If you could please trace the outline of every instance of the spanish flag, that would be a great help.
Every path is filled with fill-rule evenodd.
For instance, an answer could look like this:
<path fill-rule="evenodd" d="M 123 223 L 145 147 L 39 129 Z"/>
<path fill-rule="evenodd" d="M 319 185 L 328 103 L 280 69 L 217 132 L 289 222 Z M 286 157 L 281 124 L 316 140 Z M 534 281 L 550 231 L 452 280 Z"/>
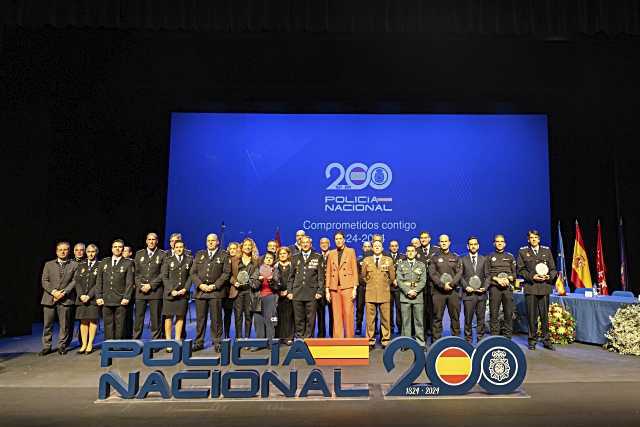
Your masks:
<path fill-rule="evenodd" d="M 315 361 L 317 366 L 367 366 L 369 363 L 369 343 L 368 338 L 309 338 L 304 340 Z"/>
<path fill-rule="evenodd" d="M 436 372 L 442 381 L 450 385 L 458 385 L 463 383 L 470 377 L 472 370 L 472 364 L 471 359 L 465 351 L 459 348 L 454 347 L 450 347 L 441 352 L 436 359 L 435 368 Z"/>
<path fill-rule="evenodd" d="M 571 282 L 573 283 L 576 288 L 592 288 L 592 283 L 587 255 L 580 227 L 576 219 L 576 232 L 572 264 Z"/>

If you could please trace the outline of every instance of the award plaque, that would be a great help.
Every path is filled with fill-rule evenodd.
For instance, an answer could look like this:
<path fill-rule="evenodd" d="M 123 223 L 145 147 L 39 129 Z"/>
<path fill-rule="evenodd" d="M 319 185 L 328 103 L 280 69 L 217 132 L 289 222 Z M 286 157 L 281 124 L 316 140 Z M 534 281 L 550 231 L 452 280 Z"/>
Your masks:
<path fill-rule="evenodd" d="M 244 286 L 245 285 L 247 285 L 249 281 L 249 275 L 246 270 L 242 270 L 244 271 L 240 271 L 237 276 L 237 282 Z"/>
<path fill-rule="evenodd" d="M 451 282 L 453 280 L 452 276 L 448 273 L 443 273 L 440 278 L 441 283 L 444 284 Z"/>
<path fill-rule="evenodd" d="M 468 282 L 469 286 L 475 290 L 477 290 L 481 288 L 482 287 L 482 283 L 480 279 L 477 275 L 475 275 L 471 277 Z"/>
<path fill-rule="evenodd" d="M 498 278 L 508 278 L 508 274 L 506 272 L 502 272 L 497 275 Z"/>
<path fill-rule="evenodd" d="M 539 263 L 535 265 L 535 270 L 538 275 L 543 276 L 547 275 L 549 273 L 549 269 L 546 263 Z"/>
<path fill-rule="evenodd" d="M 259 274 L 264 278 L 271 280 L 273 276 L 273 267 L 264 264 L 260 266 Z"/>

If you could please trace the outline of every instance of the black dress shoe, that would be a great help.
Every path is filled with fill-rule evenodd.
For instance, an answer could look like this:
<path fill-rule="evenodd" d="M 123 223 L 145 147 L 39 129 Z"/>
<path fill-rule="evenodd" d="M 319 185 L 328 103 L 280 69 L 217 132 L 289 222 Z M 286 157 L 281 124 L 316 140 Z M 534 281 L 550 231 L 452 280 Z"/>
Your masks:
<path fill-rule="evenodd" d="M 555 351 L 555 348 L 553 344 L 551 343 L 545 343 L 543 344 L 544 348 L 545 348 L 552 351 Z"/>
<path fill-rule="evenodd" d="M 369 350 L 374 350 L 375 348 L 375 344 L 370 344 L 369 346 Z"/>
<path fill-rule="evenodd" d="M 357 328 L 355 332 L 356 335 L 362 335 L 362 331 L 361 328 Z"/>
<path fill-rule="evenodd" d="M 192 346 L 192 352 L 197 352 L 203 350 L 204 347 L 202 345 L 196 344 Z"/>
<path fill-rule="evenodd" d="M 83 353 L 86 355 L 93 354 L 91 353 L 95 352 L 96 349 L 94 348 L 90 349 L 92 350 L 87 350 Z"/>
<path fill-rule="evenodd" d="M 534 344 L 528 344 L 528 349 L 530 350 L 534 350 L 536 349 L 536 345 Z"/>
<path fill-rule="evenodd" d="M 45 356 L 54 352 L 53 351 L 51 348 L 44 348 L 46 349 L 42 349 L 38 354 L 40 356 Z"/>
<path fill-rule="evenodd" d="M 79 350 L 75 352 L 77 353 L 75 354 L 85 354 L 85 350 Z"/>
<path fill-rule="evenodd" d="M 58 350 L 58 354 L 61 355 L 65 355 L 67 353 L 67 349 L 64 347 L 60 347 Z"/>

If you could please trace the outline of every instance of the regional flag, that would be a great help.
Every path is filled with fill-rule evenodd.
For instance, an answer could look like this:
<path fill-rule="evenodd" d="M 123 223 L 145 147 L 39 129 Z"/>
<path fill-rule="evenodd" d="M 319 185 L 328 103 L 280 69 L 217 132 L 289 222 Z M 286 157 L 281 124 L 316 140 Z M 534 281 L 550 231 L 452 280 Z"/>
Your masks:
<path fill-rule="evenodd" d="M 558 221 L 558 241 L 557 268 L 558 273 L 555 285 L 555 290 L 556 294 L 562 296 L 566 295 L 567 290 L 569 290 L 568 280 L 566 272 L 566 266 L 564 248 L 562 235 L 560 221 Z"/>
<path fill-rule="evenodd" d="M 598 219 L 597 230 L 597 245 L 596 258 L 597 280 L 598 286 L 600 290 L 600 295 L 608 295 L 608 288 L 606 280 L 606 265 L 604 259 L 602 243 L 601 226 L 600 222 Z"/>
<path fill-rule="evenodd" d="M 571 281 L 576 288 L 592 288 L 592 282 L 589 268 L 587 255 L 580 227 L 576 219 L 576 232 L 572 262 L 572 266 Z"/>

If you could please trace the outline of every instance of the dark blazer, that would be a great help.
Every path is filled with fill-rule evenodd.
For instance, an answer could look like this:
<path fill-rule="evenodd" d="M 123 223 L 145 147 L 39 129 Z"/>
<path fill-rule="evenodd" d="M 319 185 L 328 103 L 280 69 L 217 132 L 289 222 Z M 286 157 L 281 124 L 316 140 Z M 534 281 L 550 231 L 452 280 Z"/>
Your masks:
<path fill-rule="evenodd" d="M 96 289 L 96 283 L 98 271 L 99 261 L 95 260 L 92 268 L 89 268 L 87 260 L 78 265 L 74 277 L 76 296 L 75 305 L 83 305 L 87 304 L 92 305 L 96 305 L 95 301 Z M 83 303 L 80 299 L 80 295 L 88 295 L 90 298 L 87 303 Z"/>
<path fill-rule="evenodd" d="M 325 287 L 325 282 L 324 261 L 322 255 L 312 252 L 305 263 L 302 251 L 293 257 L 291 262 L 293 267 L 287 288 L 293 295 L 293 300 L 306 302 L 315 300 L 315 294 L 323 295 Z"/>
<path fill-rule="evenodd" d="M 241 255 L 231 258 L 231 285 L 229 289 L 228 298 L 235 298 L 239 293 L 248 291 L 252 288 L 252 284 L 258 281 L 259 271 L 259 266 L 257 260 L 253 260 L 247 265 L 246 270 L 250 277 L 249 283 L 246 285 L 239 288 L 233 285 L 237 282 L 237 276 L 240 270 Z"/>
<path fill-rule="evenodd" d="M 291 263 L 284 269 L 276 262 L 273 279 L 275 283 L 275 285 L 279 291 L 288 291 L 288 285 L 290 280 L 292 269 L 292 265 Z"/>
<path fill-rule="evenodd" d="M 102 260 L 98 267 L 96 293 L 96 299 L 104 299 L 104 306 L 117 306 L 121 305 L 121 300 L 126 299 L 130 301 L 133 295 L 134 285 L 134 261 L 122 257 L 116 265 L 112 267 L 112 257 L 107 257 Z"/>
<path fill-rule="evenodd" d="M 474 269 L 470 254 L 461 257 L 463 272 L 461 279 L 461 292 L 464 300 L 471 300 L 475 297 L 482 299 L 486 299 L 486 287 L 485 292 L 481 293 L 475 292 L 469 293 L 465 290 L 468 285 L 468 280 L 475 275 L 478 276 L 481 281 L 483 288 L 485 283 L 484 267 L 485 257 L 477 253 L 477 261 L 475 269 Z"/>
<path fill-rule="evenodd" d="M 61 304 L 67 306 L 75 305 L 75 284 L 73 280 L 77 267 L 77 263 L 72 260 L 65 261 L 62 271 L 62 277 L 60 274 L 60 269 L 56 258 L 45 263 L 43 270 L 41 282 L 44 290 L 40 305 L 52 306 L 56 304 Z M 66 295 L 55 303 L 52 293 L 55 290 L 63 290 Z"/>
<path fill-rule="evenodd" d="M 146 247 L 145 249 L 138 251 L 135 255 L 135 299 L 154 300 L 163 298 L 162 266 L 167 255 L 163 250 L 156 248 L 153 256 L 149 257 Z M 140 291 L 141 284 L 151 284 L 151 290 L 146 294 Z"/>
<path fill-rule="evenodd" d="M 193 264 L 193 256 L 184 254 L 182 257 L 182 262 L 179 262 L 175 255 L 166 257 L 162 265 L 161 273 L 163 284 L 163 297 L 168 300 L 173 300 L 177 298 L 171 295 L 171 291 L 176 290 L 186 289 L 187 293 L 179 299 L 189 298 L 189 292 L 191 285 L 191 281 L 190 270 Z"/>
<path fill-rule="evenodd" d="M 537 256 L 529 246 L 521 247 L 518 253 L 517 262 L 517 272 L 524 280 L 524 294 L 547 295 L 551 293 L 557 276 L 557 271 L 553 255 L 548 247 L 540 245 Z M 543 263 L 547 265 L 549 269 L 549 274 L 550 278 L 545 282 L 538 282 L 533 280 L 533 276 L 536 274 L 535 267 L 538 263 Z"/>
<path fill-rule="evenodd" d="M 195 299 L 221 299 L 227 297 L 227 284 L 228 280 L 231 275 L 231 261 L 226 251 L 218 248 L 213 256 L 209 259 L 208 250 L 201 250 L 196 253 L 191 271 L 191 279 L 195 286 Z M 198 287 L 202 284 L 215 286 L 213 292 L 204 292 Z"/>
<path fill-rule="evenodd" d="M 440 253 L 432 257 L 429 266 L 429 277 L 433 284 L 432 293 L 450 294 L 457 291 L 462 275 L 462 263 L 458 255 L 452 252 L 446 254 Z M 454 288 L 450 291 L 445 291 L 440 279 L 445 272 L 452 276 L 451 287 Z"/>

